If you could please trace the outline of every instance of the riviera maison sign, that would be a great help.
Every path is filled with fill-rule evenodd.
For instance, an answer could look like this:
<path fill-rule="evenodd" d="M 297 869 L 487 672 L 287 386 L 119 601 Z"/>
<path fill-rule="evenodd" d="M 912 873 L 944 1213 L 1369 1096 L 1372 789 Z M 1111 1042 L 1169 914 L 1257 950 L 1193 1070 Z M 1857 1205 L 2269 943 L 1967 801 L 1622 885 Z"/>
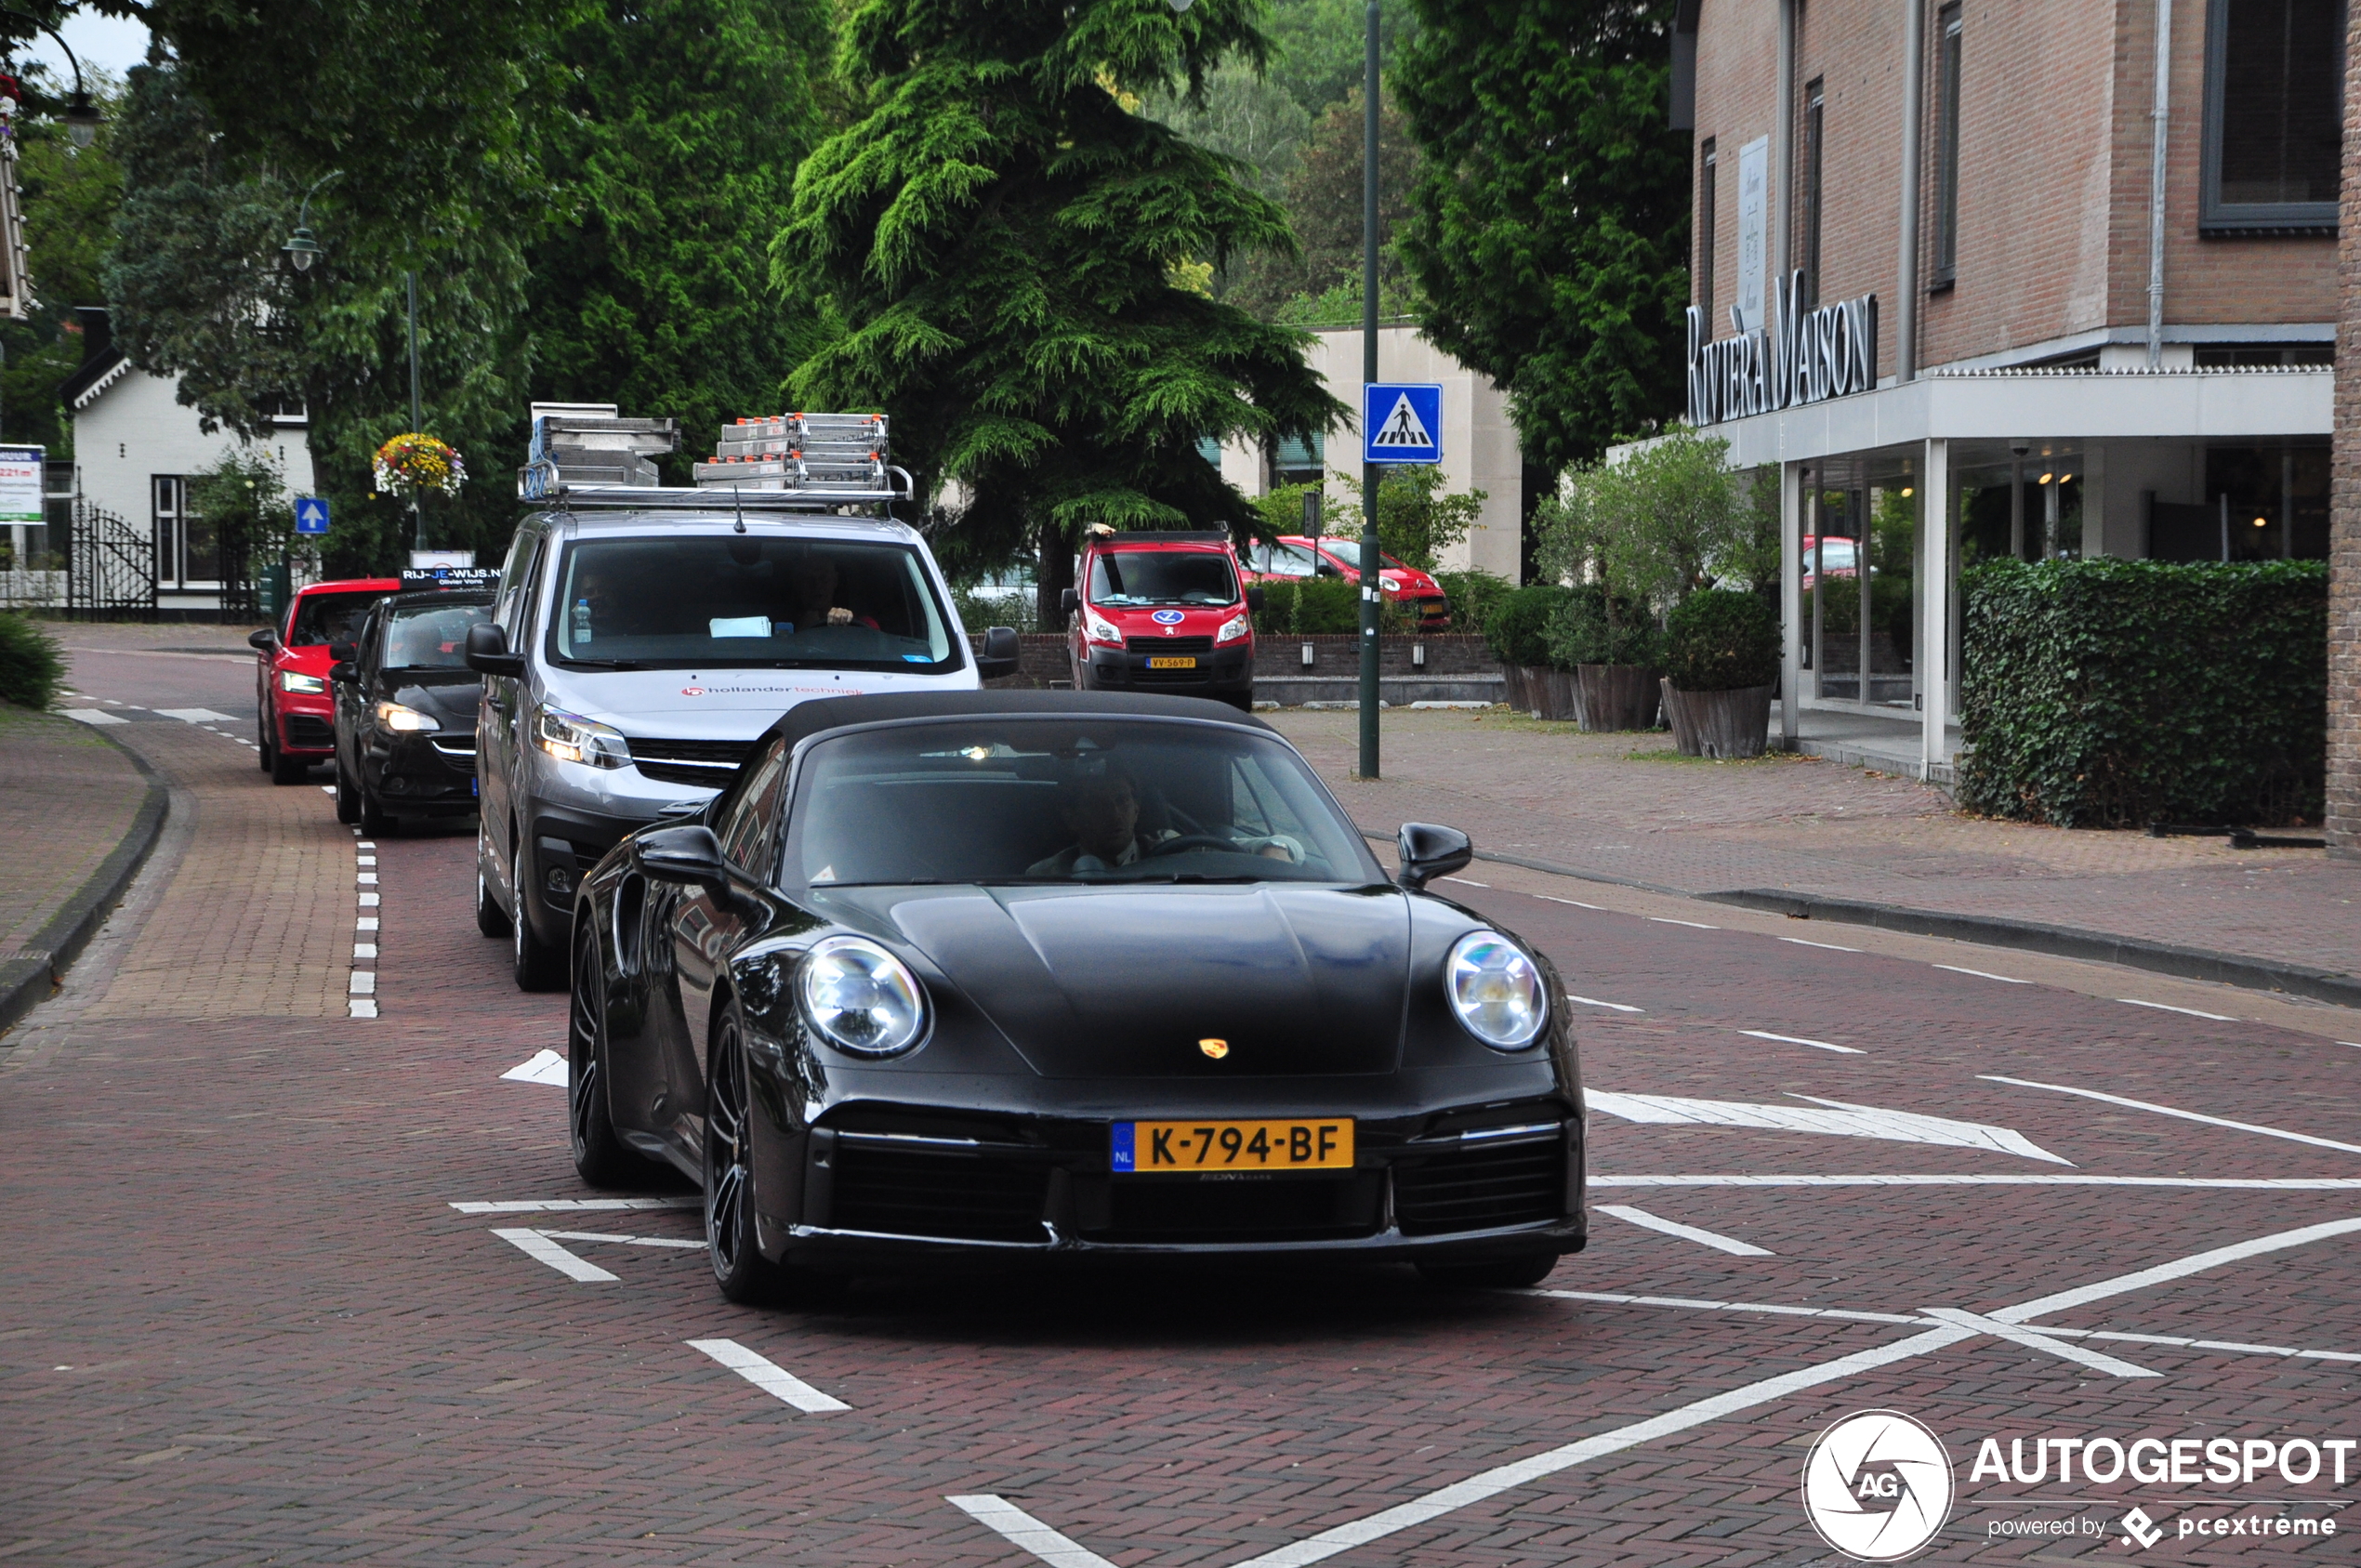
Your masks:
<path fill-rule="evenodd" d="M 1872 294 L 1807 311 L 1800 310 L 1803 274 L 1799 270 L 1774 291 L 1775 308 L 1770 330 L 1740 331 L 1732 337 L 1708 342 L 1705 312 L 1694 306 L 1687 310 L 1689 419 L 1697 427 L 1872 389 L 1877 379 L 1877 297 Z"/>

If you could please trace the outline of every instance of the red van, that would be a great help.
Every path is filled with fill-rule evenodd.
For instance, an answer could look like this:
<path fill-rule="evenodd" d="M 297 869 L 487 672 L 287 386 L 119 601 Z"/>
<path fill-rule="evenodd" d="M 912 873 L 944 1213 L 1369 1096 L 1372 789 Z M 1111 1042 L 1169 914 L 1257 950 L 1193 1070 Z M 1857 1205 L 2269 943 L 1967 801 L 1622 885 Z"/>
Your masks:
<path fill-rule="evenodd" d="M 1218 699 L 1252 710 L 1255 642 L 1250 613 L 1261 602 L 1261 589 L 1247 586 L 1227 532 L 1134 531 L 1087 535 L 1077 560 L 1076 586 L 1063 593 L 1075 683 L 1077 689 L 1150 691 Z"/>
<path fill-rule="evenodd" d="M 255 631 L 248 639 L 257 652 L 257 719 L 260 766 L 280 785 L 302 782 L 312 766 L 330 760 L 335 753 L 334 707 L 328 681 L 331 643 L 351 643 L 367 611 L 379 599 L 403 589 L 398 578 L 336 581 L 311 585 L 298 590 L 276 625 Z"/>

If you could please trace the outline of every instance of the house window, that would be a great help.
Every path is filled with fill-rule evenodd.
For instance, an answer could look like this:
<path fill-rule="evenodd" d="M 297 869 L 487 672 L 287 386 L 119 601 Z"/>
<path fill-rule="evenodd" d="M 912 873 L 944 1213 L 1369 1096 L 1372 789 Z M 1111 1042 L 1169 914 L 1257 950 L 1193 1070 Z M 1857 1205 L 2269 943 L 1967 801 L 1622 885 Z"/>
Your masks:
<path fill-rule="evenodd" d="M 2340 191 L 2344 8 L 2340 0 L 2211 0 L 2208 27 L 2201 227 L 2207 230 L 2304 229 L 2334 232 Z"/>
<path fill-rule="evenodd" d="M 1275 442 L 1272 461 L 1272 481 L 1274 487 L 1297 484 L 1320 484 L 1325 481 L 1325 437 L 1316 431 L 1308 441 L 1288 438 Z"/>
<path fill-rule="evenodd" d="M 1962 32 L 1961 6 L 1953 3 L 1938 11 L 1935 95 L 1935 159 L 1932 289 L 1946 289 L 1956 283 L 1957 269 Z"/>
<path fill-rule="evenodd" d="M 1823 81 L 1814 79 L 1805 88 L 1802 132 L 1803 146 L 1799 208 L 1801 219 L 1799 267 L 1803 275 L 1801 309 L 1816 309 L 1820 296 L 1821 240 L 1823 228 L 1825 94 Z"/>
<path fill-rule="evenodd" d="M 1699 186 L 1696 218 L 1696 301 L 1705 323 L 1704 333 L 1708 339 L 1714 333 L 1715 252 L 1717 241 L 1717 194 L 1718 157 L 1715 140 L 1709 138 L 1701 144 Z"/>
<path fill-rule="evenodd" d="M 178 475 L 151 476 L 158 586 L 168 587 L 218 585 L 221 579 L 218 534 L 190 507 L 188 477 Z"/>

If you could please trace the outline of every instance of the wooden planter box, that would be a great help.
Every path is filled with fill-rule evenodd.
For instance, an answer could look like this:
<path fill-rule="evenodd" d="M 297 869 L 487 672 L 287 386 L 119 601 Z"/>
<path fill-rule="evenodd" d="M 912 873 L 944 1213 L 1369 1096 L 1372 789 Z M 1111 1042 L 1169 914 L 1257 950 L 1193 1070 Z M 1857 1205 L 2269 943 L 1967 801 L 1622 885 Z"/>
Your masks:
<path fill-rule="evenodd" d="M 1501 665 L 1506 681 L 1506 699 L 1510 708 L 1546 720 L 1575 721 L 1580 718 L 1580 698 L 1574 672 L 1541 666 L 1505 665 Z"/>
<path fill-rule="evenodd" d="M 1671 687 L 1668 679 L 1661 682 L 1662 700 L 1679 752 L 1686 756 L 1723 758 L 1761 757 L 1766 748 L 1769 714 L 1774 686 L 1702 692 L 1682 692 Z"/>
<path fill-rule="evenodd" d="M 1625 665 L 1584 665 L 1577 667 L 1579 716 L 1584 731 L 1597 732 L 1653 730 L 1657 723 L 1659 675 L 1646 666 Z"/>

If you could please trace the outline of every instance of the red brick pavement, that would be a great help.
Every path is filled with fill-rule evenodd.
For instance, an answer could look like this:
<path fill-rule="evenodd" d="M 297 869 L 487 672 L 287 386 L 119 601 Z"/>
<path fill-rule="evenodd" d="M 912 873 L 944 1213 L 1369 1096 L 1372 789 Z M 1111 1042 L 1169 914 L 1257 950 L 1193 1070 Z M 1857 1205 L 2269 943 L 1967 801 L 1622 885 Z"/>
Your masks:
<path fill-rule="evenodd" d="M 126 755 L 75 720 L 0 705 L 0 959 L 10 956 L 79 890 L 130 829 L 150 785 Z"/>

